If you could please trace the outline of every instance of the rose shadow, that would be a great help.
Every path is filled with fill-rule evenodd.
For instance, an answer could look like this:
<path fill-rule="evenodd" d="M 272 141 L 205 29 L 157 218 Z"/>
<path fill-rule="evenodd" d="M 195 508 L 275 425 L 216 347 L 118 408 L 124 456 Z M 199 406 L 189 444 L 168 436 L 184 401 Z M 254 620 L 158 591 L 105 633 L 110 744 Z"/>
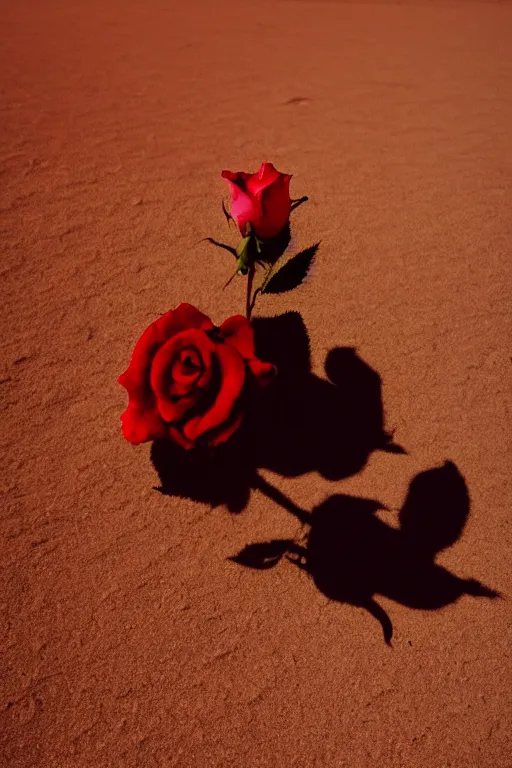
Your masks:
<path fill-rule="evenodd" d="M 319 590 L 329 599 L 364 609 L 380 623 L 386 643 L 391 644 L 393 629 L 391 619 L 374 595 L 381 595 L 410 608 L 421 610 L 438 610 L 456 601 L 464 595 L 492 598 L 500 597 L 499 593 L 472 579 L 462 579 L 434 562 L 438 553 L 454 544 L 461 535 L 469 515 L 470 499 L 464 478 L 452 461 L 421 473 L 411 481 L 406 499 L 398 515 L 399 527 L 393 527 L 379 519 L 376 513 L 384 507 L 379 501 L 345 495 L 333 495 L 310 512 L 301 509 L 282 496 L 283 506 L 309 528 L 305 544 L 289 540 L 276 540 L 251 544 L 230 559 L 246 568 L 267 569 L 274 567 L 284 556 L 310 576 Z"/>
<path fill-rule="evenodd" d="M 469 515 L 470 501 L 467 486 L 457 467 L 452 462 L 419 474 L 412 481 L 396 527 L 384 523 L 376 513 L 385 507 L 378 501 L 338 494 L 332 496 L 310 512 L 301 508 L 264 479 L 257 470 L 268 469 L 287 478 L 313 471 L 334 482 L 355 474 L 362 470 L 374 450 L 405 454 L 385 429 L 380 377 L 352 348 L 338 347 L 329 351 L 325 363 L 326 379 L 312 374 L 308 335 L 300 314 L 291 312 L 277 317 L 253 320 L 258 357 L 278 365 L 279 375 L 249 414 L 239 431 L 225 444 L 213 450 L 185 451 L 168 441 L 156 441 L 152 447 L 152 460 L 161 480 L 161 493 L 186 497 L 216 506 L 225 504 L 232 513 L 241 512 L 249 500 L 251 489 L 257 489 L 295 517 L 309 530 L 305 541 L 273 540 L 251 544 L 230 559 L 240 565 L 261 570 L 272 568 L 284 558 L 308 574 L 320 591 L 331 600 L 364 609 L 380 623 L 386 643 L 391 644 L 393 622 L 376 598 L 378 594 L 416 610 L 439 610 L 465 595 L 494 598 L 500 594 L 472 579 L 462 579 L 434 562 L 438 553 L 458 541 Z"/>
<path fill-rule="evenodd" d="M 168 440 L 157 440 L 152 444 L 151 459 L 160 479 L 159 491 L 165 495 L 180 496 L 217 506 L 225 504 L 232 513 L 241 512 L 248 503 L 251 489 L 261 486 L 258 470 L 264 468 L 286 477 L 295 477 L 314 470 L 328 480 L 339 480 L 355 474 L 364 467 L 371 453 L 376 450 L 405 454 L 385 430 L 380 377 L 352 348 L 336 347 L 328 353 L 325 364 L 326 380 L 312 373 L 308 335 L 301 316 L 294 311 L 272 318 L 255 318 L 253 322 L 258 358 L 276 364 L 279 373 L 275 381 L 263 392 L 238 431 L 227 443 L 212 450 L 202 448 L 186 451 Z"/>

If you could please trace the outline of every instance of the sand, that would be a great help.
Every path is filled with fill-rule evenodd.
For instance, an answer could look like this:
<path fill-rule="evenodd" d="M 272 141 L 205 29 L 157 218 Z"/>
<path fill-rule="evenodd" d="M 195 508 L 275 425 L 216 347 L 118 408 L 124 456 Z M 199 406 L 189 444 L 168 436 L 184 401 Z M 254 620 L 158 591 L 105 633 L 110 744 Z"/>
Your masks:
<path fill-rule="evenodd" d="M 14 768 L 246 768 L 506 768 L 512 761 L 510 732 L 511 358 L 510 290 L 512 113 L 512 4 L 505 2 L 259 2 L 20 0 L 1 6 L 1 231 L 2 575 L 0 764 Z M 292 195 L 311 198 L 294 213 L 292 253 L 321 241 L 312 278 L 293 293 L 260 298 L 255 316 L 268 319 L 293 310 L 296 336 L 273 338 L 274 355 L 297 349 L 299 361 L 283 368 L 291 400 L 302 408 L 259 461 L 261 484 L 235 514 L 222 504 L 162 493 L 149 444 L 135 448 L 122 439 L 119 418 L 127 397 L 115 379 L 127 365 L 135 341 L 152 318 L 186 300 L 218 321 L 244 310 L 243 281 L 221 290 L 233 269 L 232 257 L 199 240 L 207 235 L 236 245 L 219 206 L 226 190 L 222 169 L 255 171 L 264 159 L 292 175 Z M 302 557 L 283 548 L 245 549 L 253 543 L 291 540 L 310 549 Z M 372 439 L 386 431 L 404 452 L 382 450 Z M 392 640 L 383 615 L 356 604 L 370 597 L 392 625 Z M 325 397 L 338 415 L 332 420 L 320 407 Z"/>

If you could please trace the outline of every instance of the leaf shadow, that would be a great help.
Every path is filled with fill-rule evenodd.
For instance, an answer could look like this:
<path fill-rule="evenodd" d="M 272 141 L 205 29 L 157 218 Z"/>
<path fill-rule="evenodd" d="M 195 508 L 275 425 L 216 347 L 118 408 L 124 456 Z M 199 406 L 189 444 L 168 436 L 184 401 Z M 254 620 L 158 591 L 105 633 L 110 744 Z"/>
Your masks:
<path fill-rule="evenodd" d="M 470 513 L 470 496 L 465 480 L 453 461 L 420 473 L 412 481 L 394 527 L 378 517 L 385 506 L 379 501 L 342 494 L 332 495 L 311 511 L 301 508 L 264 479 L 258 470 L 265 469 L 289 479 L 315 470 L 327 480 L 338 481 L 361 472 L 374 450 L 402 454 L 406 453 L 385 427 L 381 378 L 352 347 L 335 347 L 327 353 L 322 377 L 312 372 L 308 334 L 300 314 L 293 312 L 269 318 L 256 318 L 253 322 L 258 357 L 277 365 L 280 373 L 271 386 L 265 390 L 237 433 L 225 444 L 212 451 L 201 449 L 187 452 L 170 441 L 155 441 L 150 455 L 160 479 L 160 493 L 182 496 L 216 506 L 225 505 L 231 513 L 240 513 L 248 503 L 252 489 L 258 490 L 300 521 L 308 531 L 305 542 L 282 539 L 251 543 L 229 559 L 236 564 L 258 570 L 271 570 L 281 562 L 289 562 L 309 575 L 318 589 L 331 600 L 363 609 L 380 623 L 385 642 L 391 644 L 394 624 L 378 599 L 379 595 L 415 610 L 438 610 L 465 596 L 500 598 L 499 593 L 470 578 L 461 578 L 436 563 L 439 552 L 455 544 L 461 536 Z"/>
<path fill-rule="evenodd" d="M 407 496 L 398 516 L 399 527 L 395 528 L 379 519 L 377 512 L 385 507 L 378 501 L 346 495 L 333 495 L 309 513 L 290 503 L 288 511 L 309 527 L 306 543 L 278 540 L 251 544 L 230 559 L 243 566 L 253 568 L 272 568 L 284 557 L 309 574 L 318 589 L 331 600 L 364 609 L 380 623 L 385 642 L 391 644 L 393 626 L 390 617 L 375 596 L 380 595 L 415 610 L 439 610 L 466 595 L 490 598 L 502 597 L 499 593 L 476 580 L 460 578 L 435 562 L 440 551 L 455 544 L 461 535 L 470 512 L 470 497 L 465 480 L 454 463 L 446 462 L 443 466 L 430 469 L 417 475 L 410 484 Z"/>

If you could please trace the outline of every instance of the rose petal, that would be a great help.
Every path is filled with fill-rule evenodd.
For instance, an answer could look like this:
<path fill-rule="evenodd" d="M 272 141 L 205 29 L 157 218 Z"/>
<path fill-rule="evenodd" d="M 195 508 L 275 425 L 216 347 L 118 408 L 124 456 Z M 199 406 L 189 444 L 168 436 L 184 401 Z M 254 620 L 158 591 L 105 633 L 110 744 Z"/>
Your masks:
<path fill-rule="evenodd" d="M 256 228 L 260 218 L 262 210 L 259 200 L 246 193 L 245 186 L 245 180 L 249 175 L 241 172 L 235 173 L 228 171 L 222 171 L 222 177 L 227 180 L 230 189 L 231 199 L 231 214 L 243 235 L 248 221 Z"/>
<path fill-rule="evenodd" d="M 149 390 L 149 371 L 153 358 L 160 347 L 170 338 L 177 333 L 189 328 L 195 328 L 207 331 L 214 327 L 210 319 L 190 304 L 182 303 L 175 310 L 170 310 L 149 326 L 143 333 L 135 345 L 130 363 L 127 369 L 118 377 L 118 381 L 128 392 L 130 404 L 141 407 L 148 407 L 152 405 L 153 399 Z"/>
<path fill-rule="evenodd" d="M 249 321 L 241 315 L 237 315 L 227 319 L 221 326 L 220 329 L 223 336 L 230 345 L 234 346 L 248 363 L 250 369 L 257 383 L 261 386 L 266 386 L 277 373 L 276 367 L 272 364 L 259 360 L 256 355 L 254 336 L 254 331 Z"/>
<path fill-rule="evenodd" d="M 235 315 L 224 321 L 220 327 L 220 331 L 225 340 L 237 349 L 244 359 L 252 359 L 255 355 L 254 331 L 247 318 L 241 315 Z"/>
<path fill-rule="evenodd" d="M 253 376 L 260 387 L 264 387 L 268 385 L 272 379 L 276 376 L 277 372 L 276 366 L 270 363 L 264 362 L 255 357 L 248 361 L 249 367 Z"/>
<path fill-rule="evenodd" d="M 176 362 L 179 372 L 177 371 L 176 376 L 183 377 L 184 380 L 191 376 L 196 374 L 202 370 L 203 362 L 197 350 L 192 347 L 188 347 L 181 351 Z"/>
<path fill-rule="evenodd" d="M 289 219 L 291 207 L 291 203 L 289 191 L 289 187 L 291 176 L 281 176 L 262 190 L 260 196 L 262 211 L 261 218 L 258 223 L 254 228 L 257 235 L 263 239 L 269 239 L 278 235 L 285 227 Z"/>
<path fill-rule="evenodd" d="M 191 440 L 196 440 L 203 434 L 220 426 L 228 420 L 242 391 L 246 376 L 245 362 L 236 349 L 229 344 L 216 345 L 217 357 L 219 365 L 221 386 L 215 401 L 209 409 L 203 414 L 190 419 L 183 428 L 184 435 Z"/>
<path fill-rule="evenodd" d="M 236 432 L 244 418 L 244 413 L 239 413 L 233 421 L 218 432 L 213 434 L 212 436 L 208 438 L 207 442 L 209 446 L 214 447 L 225 442 Z"/>
<path fill-rule="evenodd" d="M 186 330 L 174 336 L 161 346 L 155 355 L 151 368 L 150 375 L 151 388 L 155 396 L 158 409 L 163 419 L 168 422 L 172 422 L 182 419 L 192 406 L 196 404 L 202 389 L 207 386 L 212 375 L 212 356 L 215 350 L 215 343 L 201 330 Z M 173 362 L 181 351 L 189 347 L 193 347 L 202 359 L 203 372 L 197 380 L 191 381 L 189 391 L 183 392 L 183 387 L 179 387 L 181 395 L 173 392 L 171 375 Z M 171 399 L 174 395 L 180 398 L 175 401 Z"/>
<path fill-rule="evenodd" d="M 140 408 L 129 405 L 121 416 L 122 426 L 122 431 L 125 438 L 134 445 L 138 445 L 144 442 L 167 436 L 167 428 L 159 413 L 154 409 Z"/>
<path fill-rule="evenodd" d="M 174 311 L 174 320 L 181 326 L 179 330 L 186 330 L 195 328 L 200 330 L 207 331 L 213 329 L 214 326 L 211 320 L 207 316 L 192 305 L 185 303 L 181 303 Z"/>
<path fill-rule="evenodd" d="M 251 174 L 242 171 L 234 172 L 227 170 L 221 172 L 221 177 L 227 180 L 236 183 L 240 183 L 241 181 L 241 186 L 244 186 L 246 181 L 250 178 Z"/>
<path fill-rule="evenodd" d="M 269 162 L 264 162 L 257 173 L 251 174 L 247 180 L 245 186 L 248 192 L 252 195 L 257 196 L 267 187 L 283 175 L 277 171 L 273 164 Z"/>
<path fill-rule="evenodd" d="M 196 382 L 201 378 L 204 372 L 204 364 L 197 350 L 191 347 L 185 347 L 178 355 L 171 365 L 170 371 L 171 387 L 171 394 L 183 395 L 187 393 L 193 385 Z M 188 365 L 185 363 L 188 359 L 192 362 Z"/>
<path fill-rule="evenodd" d="M 169 426 L 169 437 L 175 442 L 185 449 L 189 450 L 193 448 L 195 444 L 191 439 L 186 438 L 178 428 L 174 426 Z"/>

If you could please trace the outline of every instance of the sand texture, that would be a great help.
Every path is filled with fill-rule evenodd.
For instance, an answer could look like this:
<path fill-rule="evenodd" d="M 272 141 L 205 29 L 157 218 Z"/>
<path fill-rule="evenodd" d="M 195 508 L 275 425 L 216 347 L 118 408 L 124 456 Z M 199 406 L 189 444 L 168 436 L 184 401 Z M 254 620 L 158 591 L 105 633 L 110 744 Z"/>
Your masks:
<path fill-rule="evenodd" d="M 1 457 L 0 765 L 11 768 L 508 768 L 511 764 L 511 486 L 512 2 L 390 2 L 202 0 L 19 0 L 0 3 Z M 149 322 L 186 300 L 219 322 L 244 308 L 244 282 L 238 278 L 222 291 L 235 266 L 231 256 L 199 240 L 207 236 L 237 245 L 220 209 L 227 192 L 222 169 L 255 171 L 265 159 L 292 175 L 292 197 L 310 196 L 293 215 L 292 253 L 319 243 L 313 276 L 294 292 L 261 297 L 254 312 L 259 346 L 281 367 L 276 399 L 263 420 L 252 453 L 260 484 L 248 481 L 239 455 L 231 478 L 219 471 L 208 486 L 192 466 L 177 473 L 166 446 L 131 446 L 121 435 L 119 418 L 128 398 L 115 379 L 126 368 L 135 342 Z"/>

